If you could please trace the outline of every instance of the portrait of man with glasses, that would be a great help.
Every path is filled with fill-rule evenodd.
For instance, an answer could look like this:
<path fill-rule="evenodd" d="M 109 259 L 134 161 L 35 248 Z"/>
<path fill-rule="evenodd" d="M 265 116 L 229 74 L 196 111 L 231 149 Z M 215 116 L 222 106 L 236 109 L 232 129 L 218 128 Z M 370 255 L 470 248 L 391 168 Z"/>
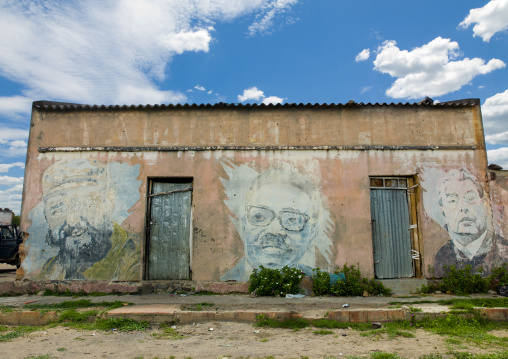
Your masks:
<path fill-rule="evenodd" d="M 329 215 L 322 205 L 321 196 L 316 186 L 298 172 L 279 169 L 271 169 L 256 177 L 251 183 L 245 196 L 244 207 L 238 228 L 244 245 L 245 257 L 238 262 L 234 267 L 221 277 L 221 280 L 247 280 L 253 269 L 262 266 L 269 268 L 281 268 L 286 265 L 299 268 L 307 275 L 311 275 L 315 260 L 315 240 L 323 236 L 328 245 L 332 245 L 329 239 L 323 232 L 323 219 Z"/>

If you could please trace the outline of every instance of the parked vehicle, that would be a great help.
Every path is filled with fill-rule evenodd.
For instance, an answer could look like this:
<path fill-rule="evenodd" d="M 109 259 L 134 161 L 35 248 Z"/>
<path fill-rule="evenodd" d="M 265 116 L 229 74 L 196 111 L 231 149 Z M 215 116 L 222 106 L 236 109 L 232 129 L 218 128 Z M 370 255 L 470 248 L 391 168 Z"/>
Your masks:
<path fill-rule="evenodd" d="M 20 263 L 20 259 L 18 251 L 19 247 L 23 240 L 21 234 L 14 225 L 0 225 L 0 263 L 6 263 L 12 265 L 16 265 L 19 269 Z"/>

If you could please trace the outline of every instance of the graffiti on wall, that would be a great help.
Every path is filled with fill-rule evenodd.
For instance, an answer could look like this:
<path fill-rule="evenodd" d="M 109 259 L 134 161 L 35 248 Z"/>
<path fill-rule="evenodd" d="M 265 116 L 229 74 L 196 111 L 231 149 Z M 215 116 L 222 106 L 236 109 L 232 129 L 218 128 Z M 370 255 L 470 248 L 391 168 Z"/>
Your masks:
<path fill-rule="evenodd" d="M 28 230 L 30 235 L 27 241 L 28 254 L 23 263 L 23 268 L 27 274 L 43 279 L 69 279 L 140 280 L 140 239 L 127 231 L 119 225 L 127 218 L 129 208 L 138 201 L 140 181 L 135 181 L 139 174 L 139 165 L 131 166 L 127 164 L 111 163 L 107 165 L 95 160 L 75 159 L 58 161 L 45 170 L 42 176 L 42 201 L 28 214 L 32 224 Z"/>
<path fill-rule="evenodd" d="M 433 264 L 436 276 L 443 276 L 443 265 L 454 265 L 458 267 L 469 265 L 476 269 L 482 269 L 485 275 L 489 274 L 492 268 L 500 265 L 508 260 L 508 241 L 496 232 L 493 226 L 492 213 L 487 195 L 478 179 L 466 170 L 453 169 L 446 172 L 438 169 L 431 169 L 422 174 L 424 193 L 424 205 L 427 215 L 435 220 L 448 232 L 449 240 L 436 253 Z"/>
<path fill-rule="evenodd" d="M 262 266 L 269 268 L 280 268 L 286 265 L 299 268 L 307 274 L 312 274 L 312 270 L 316 265 L 316 248 L 321 253 L 329 266 L 331 241 L 327 234 L 331 227 L 330 213 L 323 207 L 321 195 L 317 187 L 293 167 L 275 168 L 259 173 L 247 165 L 238 166 L 222 164 L 229 179 L 221 179 L 227 198 L 224 202 L 234 215 L 230 217 L 244 245 L 244 257 L 232 268 L 222 276 L 220 280 L 234 280 L 243 281 L 247 280 L 253 269 Z"/>

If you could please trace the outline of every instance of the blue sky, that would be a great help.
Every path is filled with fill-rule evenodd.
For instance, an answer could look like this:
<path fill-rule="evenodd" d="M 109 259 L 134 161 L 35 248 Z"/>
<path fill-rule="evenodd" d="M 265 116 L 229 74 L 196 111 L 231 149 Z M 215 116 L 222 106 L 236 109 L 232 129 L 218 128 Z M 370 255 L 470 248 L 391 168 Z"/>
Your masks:
<path fill-rule="evenodd" d="M 508 0 L 415 1 L 260 0 L 0 0 L 0 112 L 0 208 L 9 207 L 19 214 L 31 107 L 33 100 L 46 100 L 93 104 L 214 103 L 345 103 L 352 99 L 358 102 L 417 102 L 427 96 L 441 102 L 465 98 L 481 98 L 489 161 L 508 167 Z"/>

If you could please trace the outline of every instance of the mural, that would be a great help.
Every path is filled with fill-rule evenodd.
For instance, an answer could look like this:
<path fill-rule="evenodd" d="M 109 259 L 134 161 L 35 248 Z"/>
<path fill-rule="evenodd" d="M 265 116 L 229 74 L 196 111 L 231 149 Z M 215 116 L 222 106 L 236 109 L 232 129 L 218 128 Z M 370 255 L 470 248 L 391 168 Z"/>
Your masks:
<path fill-rule="evenodd" d="M 499 266 L 508 260 L 508 242 L 494 231 L 491 211 L 487 196 L 478 180 L 466 170 L 458 170 L 454 169 L 447 172 L 433 169 L 422 175 L 424 190 L 424 204 L 426 213 L 440 224 L 448 233 L 450 240 L 439 249 L 434 259 L 433 265 L 437 278 L 444 274 L 443 265 L 454 265 L 458 267 L 462 267 L 469 264 L 475 269 L 483 269 L 484 276 L 490 274 L 492 268 Z"/>
<path fill-rule="evenodd" d="M 230 217 L 244 244 L 245 256 L 235 266 L 222 276 L 220 280 L 234 280 L 243 281 L 247 280 L 253 269 L 262 266 L 269 268 L 280 268 L 286 265 L 299 268 L 307 274 L 312 274 L 312 270 L 316 265 L 316 248 L 320 251 L 328 264 L 330 264 L 329 249 L 332 244 L 326 233 L 331 229 L 330 213 L 323 207 L 321 196 L 317 187 L 295 169 L 288 166 L 284 168 L 273 168 L 260 174 L 247 165 L 235 166 L 222 165 L 230 179 L 221 179 L 228 199 L 224 202 L 236 217 Z"/>
<path fill-rule="evenodd" d="M 29 248 L 28 255 L 22 264 L 26 273 L 41 279 L 63 279 L 140 280 L 140 239 L 129 233 L 119 225 L 127 218 L 129 208 L 138 201 L 140 181 L 135 181 L 139 174 L 139 165 L 133 166 L 118 163 L 104 164 L 96 160 L 75 159 L 66 161 L 58 161 L 44 171 L 42 178 L 43 195 L 41 203 L 30 212 L 29 217 L 32 221 L 27 242 Z"/>

